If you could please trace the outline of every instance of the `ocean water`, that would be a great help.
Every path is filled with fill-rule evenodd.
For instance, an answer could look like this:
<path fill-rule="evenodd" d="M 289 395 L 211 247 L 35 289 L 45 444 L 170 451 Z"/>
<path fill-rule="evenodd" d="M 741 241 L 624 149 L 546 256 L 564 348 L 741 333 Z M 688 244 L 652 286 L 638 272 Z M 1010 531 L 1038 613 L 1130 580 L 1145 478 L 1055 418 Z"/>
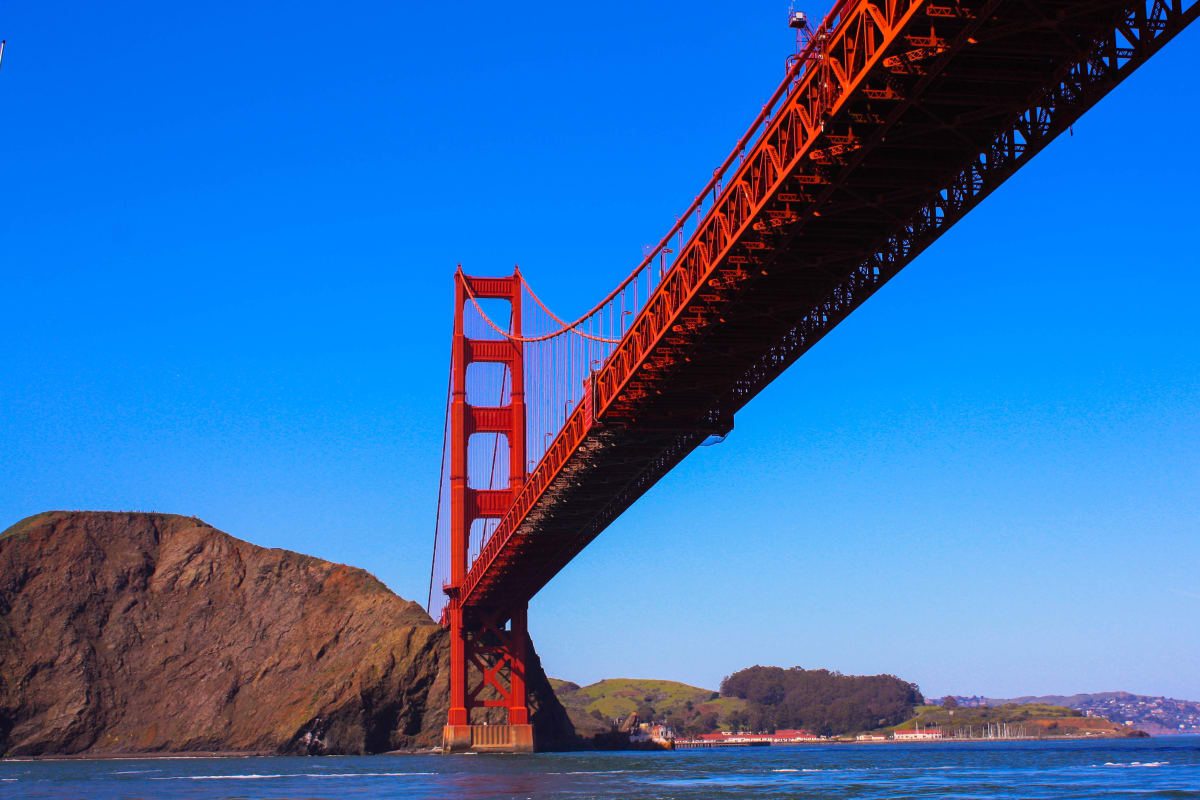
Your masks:
<path fill-rule="evenodd" d="M 0 798 L 86 798 L 93 800 L 148 798 L 258 798 L 283 799 L 468 798 L 475 800 L 519 798 L 646 798 L 679 799 L 760 797 L 829 799 L 864 798 L 1045 798 L 1200 799 L 1200 736 L 1101 742 L 943 743 L 826 745 L 646 753 L 635 752 L 516 755 L 224 758 L 22 761 L 0 761 Z"/>

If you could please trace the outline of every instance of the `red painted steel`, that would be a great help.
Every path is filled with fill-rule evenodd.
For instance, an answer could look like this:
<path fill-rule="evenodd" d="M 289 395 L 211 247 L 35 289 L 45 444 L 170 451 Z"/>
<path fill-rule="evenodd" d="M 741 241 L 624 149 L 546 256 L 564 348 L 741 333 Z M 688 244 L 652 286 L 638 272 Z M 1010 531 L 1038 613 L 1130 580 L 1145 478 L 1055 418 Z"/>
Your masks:
<path fill-rule="evenodd" d="M 466 543 L 453 553 L 454 575 L 444 621 L 462 631 L 465 619 L 523 619 L 527 601 L 600 531 L 704 439 L 731 430 L 734 413 L 803 353 L 1199 15 L 1200 1 L 1166 0 L 841 0 L 815 33 L 757 120 L 691 207 L 627 280 L 581 319 L 562 325 L 557 331 L 522 338 L 519 320 L 503 341 L 468 341 L 462 332 L 463 303 L 500 296 L 520 298 L 521 278 L 458 278 L 455 364 L 486 360 L 510 364 L 522 345 L 575 334 L 603 347 L 562 425 L 527 479 L 513 481 L 508 492 L 468 492 L 456 449 L 451 461 L 457 544 L 470 514 L 503 516 L 473 562 L 466 564 Z M 452 413 L 453 445 L 464 450 L 467 431 L 516 431 L 518 379 L 513 380 L 513 408 L 468 408 L 458 395 L 461 376 L 456 365 Z M 524 476 L 523 441 L 521 458 L 512 457 L 512 474 Z M 684 223 L 695 216 L 697 225 L 685 243 Z M 452 715 L 471 701 L 454 694 Z"/>
<path fill-rule="evenodd" d="M 523 344 L 512 339 L 485 341 L 466 337 L 463 315 L 469 294 L 482 299 L 504 299 L 511 304 L 511 334 L 521 332 L 521 282 L 518 273 L 508 278 L 482 278 L 465 276 L 460 269 L 456 276 L 456 306 L 450 404 L 451 492 L 451 548 L 452 582 L 445 590 L 453 597 L 459 592 L 467 573 L 471 526 L 476 520 L 503 517 L 525 482 L 525 421 Z M 468 734 L 472 708 L 506 707 L 509 725 L 528 726 L 525 682 L 527 630 L 525 604 L 508 604 L 502 613 L 492 609 L 449 607 L 445 621 L 451 632 L 451 700 L 444 740 L 448 743 Z M 507 438 L 509 454 L 508 489 L 474 489 L 468 484 L 468 445 L 471 435 L 482 432 L 502 434 Z M 471 406 L 467 401 L 467 370 L 472 363 L 501 363 L 507 370 L 510 402 L 504 407 Z M 480 699 L 490 688 L 494 699 Z"/>

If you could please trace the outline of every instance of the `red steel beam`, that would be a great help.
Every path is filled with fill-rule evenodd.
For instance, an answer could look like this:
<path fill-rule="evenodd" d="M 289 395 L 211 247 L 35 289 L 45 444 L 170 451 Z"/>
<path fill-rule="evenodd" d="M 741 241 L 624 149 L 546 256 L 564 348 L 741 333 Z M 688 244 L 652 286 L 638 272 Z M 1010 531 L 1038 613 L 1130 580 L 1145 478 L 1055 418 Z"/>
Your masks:
<path fill-rule="evenodd" d="M 595 522 L 524 586 L 523 595 L 503 598 L 504 602 L 522 603 L 623 508 L 690 450 L 709 428 L 719 430 L 735 410 L 957 220 L 1197 16 L 1199 5 L 1175 0 L 1128 2 L 945 2 L 852 0 L 838 4 L 836 26 L 822 41 L 822 54 L 797 82 L 791 74 L 776 94 L 788 99 L 744 159 L 662 281 L 520 492 L 451 601 L 451 607 L 471 607 L 495 587 L 538 559 L 532 543 L 555 493 L 577 490 L 590 458 L 619 439 L 670 431 L 671 419 L 639 419 L 687 362 L 703 353 L 703 339 L 721 331 L 720 310 L 763 295 L 760 286 L 781 286 L 797 293 L 844 273 L 822 302 L 798 301 L 797 322 L 781 329 L 741 321 L 742 328 L 771 338 L 749 339 L 746 347 L 763 353 L 733 387 L 722 388 L 724 399 L 678 418 L 680 436 L 661 445 L 644 478 L 609 492 L 611 508 L 598 509 Z M 970 62 L 970 47 L 1012 37 L 1020 25 L 1050 27 L 1111 13 L 1114 24 L 1081 45 L 1079 53 L 1046 76 L 1037 96 L 1023 101 L 1014 98 L 957 115 L 952 126 L 937 120 L 938 107 L 971 102 L 975 97 L 954 98 L 953 83 L 986 80 L 965 68 L 955 76 L 956 59 Z M 886 177 L 889 170 L 916 163 L 921 138 L 950 128 L 979 154 L 967 163 L 940 144 L 914 175 L 938 178 L 933 190 Z M 780 259 L 806 231 L 821 262 L 780 276 Z M 865 242 L 852 222 L 865 211 L 858 223 L 886 220 L 894 232 L 880 241 Z M 871 163 L 872 154 L 909 147 L 905 162 Z M 941 94 L 923 107 L 919 100 L 939 80 Z M 1005 78 L 1004 70 L 985 61 L 971 66 Z M 916 202 L 902 218 L 892 210 L 911 196 Z M 915 106 L 930 118 L 921 127 L 911 122 Z M 986 122 L 999 110 L 1005 117 L 982 130 L 976 117 Z M 989 81 L 988 90 L 1000 97 L 1002 81 Z"/>

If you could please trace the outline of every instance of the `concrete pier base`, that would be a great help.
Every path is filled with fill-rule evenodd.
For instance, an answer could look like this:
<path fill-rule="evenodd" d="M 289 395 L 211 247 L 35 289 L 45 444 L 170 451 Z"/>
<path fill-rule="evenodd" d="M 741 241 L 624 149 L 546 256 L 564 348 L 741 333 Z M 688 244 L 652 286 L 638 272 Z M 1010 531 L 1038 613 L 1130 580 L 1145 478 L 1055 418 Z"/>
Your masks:
<path fill-rule="evenodd" d="M 443 753 L 454 753 L 470 751 L 479 752 L 500 752 L 513 753 L 534 752 L 533 726 L 529 724 L 517 725 L 446 725 L 443 729 Z"/>

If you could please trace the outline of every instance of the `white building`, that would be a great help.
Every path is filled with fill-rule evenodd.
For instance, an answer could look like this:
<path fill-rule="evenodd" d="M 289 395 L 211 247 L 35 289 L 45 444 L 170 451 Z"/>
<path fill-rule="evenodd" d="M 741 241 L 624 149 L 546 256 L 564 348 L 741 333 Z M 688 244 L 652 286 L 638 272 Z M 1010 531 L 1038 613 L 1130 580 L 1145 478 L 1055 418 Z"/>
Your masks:
<path fill-rule="evenodd" d="M 918 730 L 898 730 L 894 732 L 893 738 L 898 741 L 911 741 L 943 739 L 943 731 L 939 728 L 927 728 Z"/>

